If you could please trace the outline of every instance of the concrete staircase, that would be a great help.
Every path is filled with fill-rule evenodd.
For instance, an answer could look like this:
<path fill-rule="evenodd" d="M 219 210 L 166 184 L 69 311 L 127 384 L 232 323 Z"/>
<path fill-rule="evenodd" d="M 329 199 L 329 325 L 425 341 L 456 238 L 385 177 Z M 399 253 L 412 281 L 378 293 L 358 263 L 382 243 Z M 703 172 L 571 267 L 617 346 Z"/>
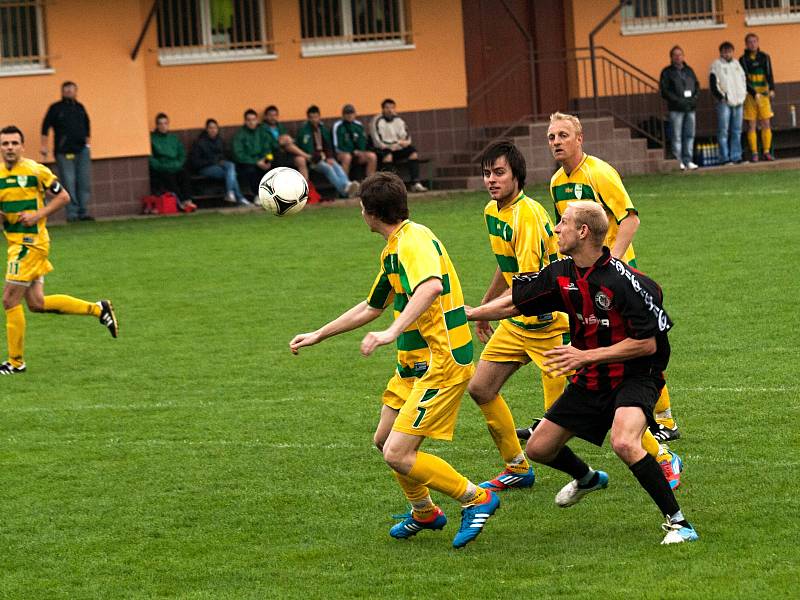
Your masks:
<path fill-rule="evenodd" d="M 612 117 L 582 120 L 585 152 L 607 161 L 618 170 L 623 177 L 628 175 L 667 172 L 677 169 L 677 161 L 664 160 L 662 149 L 648 149 L 646 139 L 632 137 L 630 129 L 616 126 Z M 465 151 L 451 155 L 449 161 L 437 167 L 434 181 L 435 189 L 484 189 L 480 166 L 471 159 L 491 141 L 504 132 L 504 128 L 485 128 L 480 137 L 472 140 Z M 524 154 L 527 164 L 527 183 L 547 183 L 558 166 L 551 156 L 547 141 L 548 122 L 537 122 L 516 127 L 506 134 Z"/>

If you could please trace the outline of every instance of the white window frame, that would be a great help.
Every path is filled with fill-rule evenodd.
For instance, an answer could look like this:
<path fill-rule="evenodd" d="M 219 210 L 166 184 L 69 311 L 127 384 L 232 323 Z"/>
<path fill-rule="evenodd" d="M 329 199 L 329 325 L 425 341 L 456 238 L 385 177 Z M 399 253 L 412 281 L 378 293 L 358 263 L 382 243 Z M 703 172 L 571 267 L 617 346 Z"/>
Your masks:
<path fill-rule="evenodd" d="M 158 61 L 160 66 L 167 66 L 229 62 L 268 60 L 275 60 L 278 56 L 273 52 L 267 51 L 266 46 L 274 44 L 274 40 L 267 39 L 266 33 L 268 29 L 266 25 L 267 13 L 270 9 L 270 3 L 263 0 L 259 0 L 260 16 L 258 27 L 260 38 L 263 48 L 233 49 L 215 49 L 210 47 L 213 43 L 211 24 L 211 9 L 210 0 L 197 0 L 200 17 L 200 46 L 180 46 L 169 48 L 158 47 Z"/>
<path fill-rule="evenodd" d="M 780 24 L 800 23 L 800 5 L 796 5 L 793 12 L 790 0 L 780 0 L 780 7 L 773 9 L 749 9 L 745 8 L 745 23 L 749 26 L 757 25 Z M 767 11 L 776 11 L 771 13 Z"/>
<path fill-rule="evenodd" d="M 621 35 L 639 35 L 675 31 L 684 31 L 714 29 L 722 29 L 728 26 L 724 23 L 718 23 L 714 16 L 698 19 L 677 20 L 672 22 L 668 22 L 667 0 L 657 0 L 657 7 L 658 17 L 641 17 L 637 18 L 633 16 L 634 5 L 628 5 L 623 7 L 621 15 Z M 719 0 L 711 0 L 715 15 L 719 14 L 718 6 Z"/>
<path fill-rule="evenodd" d="M 15 62 L 16 64 L 10 65 L 4 64 L 4 60 L 0 59 L 0 77 L 48 74 L 52 74 L 56 71 L 49 66 L 46 49 L 44 30 L 44 4 L 41 0 L 37 0 L 29 3 L 36 9 L 36 30 L 39 52 L 38 57 L 34 60 L 26 62 Z"/>
<path fill-rule="evenodd" d="M 351 40 L 354 34 L 352 24 L 352 0 L 340 0 L 342 11 L 342 37 L 326 37 L 307 39 L 301 39 L 301 57 L 312 57 L 406 50 L 415 50 L 415 44 L 405 41 L 406 27 L 406 3 L 402 0 L 396 0 L 399 7 L 399 26 L 400 38 L 391 40 L 357 41 Z"/>

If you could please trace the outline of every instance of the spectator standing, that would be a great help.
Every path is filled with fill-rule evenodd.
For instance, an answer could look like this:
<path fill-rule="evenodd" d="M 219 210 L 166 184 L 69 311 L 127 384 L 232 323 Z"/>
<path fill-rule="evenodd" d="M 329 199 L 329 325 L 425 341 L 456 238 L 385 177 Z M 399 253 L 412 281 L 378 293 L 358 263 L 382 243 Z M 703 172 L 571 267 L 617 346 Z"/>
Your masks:
<path fill-rule="evenodd" d="M 65 81 L 61 87 L 62 99 L 58 102 L 51 104 L 43 121 L 41 132 L 41 153 L 43 160 L 48 158 L 48 139 L 50 128 L 54 130 L 54 152 L 58 174 L 70 197 L 70 202 L 67 207 L 67 221 L 94 221 L 87 211 L 91 190 L 90 121 L 86 109 L 77 99 L 77 84 L 71 81 Z"/>
<path fill-rule="evenodd" d="M 364 165 L 366 169 L 366 177 L 374 174 L 377 169 L 377 154 L 367 148 L 367 136 L 363 124 L 357 120 L 355 107 L 351 104 L 346 104 L 342 111 L 342 118 L 333 125 L 333 141 L 336 152 L 336 156 L 343 169 L 349 176 L 352 163 Z"/>
<path fill-rule="evenodd" d="M 747 79 L 747 95 L 744 103 L 743 116 L 748 124 L 748 131 L 747 136 L 752 162 L 757 162 L 759 159 L 756 129 L 760 126 L 761 132 L 763 159 L 769 161 L 775 160 L 771 151 L 772 137 L 770 120 L 773 115 L 770 99 L 774 97 L 774 82 L 770 57 L 759 49 L 759 39 L 756 34 L 748 33 L 745 38 L 746 50 L 740 60 Z"/>
<path fill-rule="evenodd" d="M 712 63 L 710 71 L 710 89 L 717 102 L 716 109 L 718 124 L 718 139 L 720 150 L 720 163 L 725 164 L 730 162 L 739 163 L 742 159 L 742 150 L 741 139 L 743 116 L 743 106 L 747 93 L 745 73 L 740 63 L 734 59 L 734 47 L 732 43 L 725 41 L 719 47 L 720 57 Z"/>
<path fill-rule="evenodd" d="M 662 70 L 660 78 L 660 89 L 661 95 L 667 102 L 672 133 L 672 150 L 675 157 L 679 162 L 681 170 L 690 169 L 697 169 L 697 165 L 692 161 L 695 130 L 695 112 L 699 90 L 699 85 L 696 75 L 690 66 L 685 63 L 683 50 L 678 46 L 674 46 L 670 52 L 671 64 Z"/>
<path fill-rule="evenodd" d="M 275 143 L 274 157 L 272 163 L 273 166 L 284 166 L 297 169 L 308 180 L 308 175 L 307 162 L 312 157 L 297 146 L 285 127 L 279 121 L 279 112 L 277 106 L 271 105 L 265 109 L 263 121 L 263 125 L 272 136 Z"/>
<path fill-rule="evenodd" d="M 157 194 L 168 192 L 174 193 L 178 199 L 179 210 L 188 211 L 196 210 L 197 207 L 192 200 L 189 185 L 189 177 L 185 169 L 186 155 L 183 144 L 176 135 L 169 132 L 169 117 L 164 113 L 159 113 L 156 117 L 156 128 L 151 134 L 151 155 L 149 159 L 149 165 L 151 188 L 152 193 Z"/>
<path fill-rule="evenodd" d="M 258 192 L 258 187 L 262 178 L 272 167 L 273 153 L 278 146 L 271 134 L 258 123 L 258 115 L 254 109 L 248 109 L 244 114 L 244 124 L 235 134 L 233 140 L 233 155 L 239 173 L 247 182 L 251 193 L 255 196 Z"/>
<path fill-rule="evenodd" d="M 321 114 L 318 106 L 312 105 L 307 110 L 308 120 L 301 126 L 296 139 L 297 146 L 306 153 L 311 155 L 310 164 L 312 169 L 324 175 L 342 197 L 353 197 L 357 195 L 360 187 L 358 183 L 350 180 L 340 164 L 336 162 L 331 133 L 321 120 Z"/>
<path fill-rule="evenodd" d="M 226 192 L 225 197 L 226 201 L 245 205 L 249 204 L 240 191 L 235 164 L 225 159 L 224 146 L 218 123 L 215 119 L 207 119 L 205 129 L 194 143 L 190 152 L 190 163 L 193 169 L 201 175 L 213 179 L 224 180 Z"/>
<path fill-rule="evenodd" d="M 374 145 L 380 158 L 383 168 L 402 160 L 407 160 L 411 179 L 410 192 L 423 192 L 428 190 L 419 180 L 419 174 L 418 153 L 412 142 L 406 123 L 396 114 L 396 102 L 388 97 L 381 104 L 382 112 L 373 119 L 371 126 L 371 133 Z"/>

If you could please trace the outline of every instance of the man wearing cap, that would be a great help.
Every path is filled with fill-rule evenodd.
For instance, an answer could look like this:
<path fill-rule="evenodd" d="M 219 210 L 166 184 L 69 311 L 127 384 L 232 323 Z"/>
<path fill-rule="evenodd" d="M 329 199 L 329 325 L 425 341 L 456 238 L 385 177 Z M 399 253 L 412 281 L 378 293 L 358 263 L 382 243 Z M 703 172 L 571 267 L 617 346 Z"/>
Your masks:
<path fill-rule="evenodd" d="M 363 124 L 356 117 L 356 108 L 351 104 L 346 104 L 342 110 L 342 118 L 333 125 L 333 140 L 337 158 L 346 174 L 350 175 L 350 166 L 354 162 L 365 166 L 367 176 L 374 174 L 377 168 L 377 157 L 376 153 L 367 149 L 367 136 Z"/>

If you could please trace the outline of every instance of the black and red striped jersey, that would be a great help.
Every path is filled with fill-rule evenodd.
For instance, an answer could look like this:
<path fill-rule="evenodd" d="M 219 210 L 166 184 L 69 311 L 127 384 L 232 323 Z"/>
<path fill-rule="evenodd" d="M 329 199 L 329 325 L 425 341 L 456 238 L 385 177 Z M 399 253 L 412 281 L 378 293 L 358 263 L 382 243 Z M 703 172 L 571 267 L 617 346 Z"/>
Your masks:
<path fill-rule="evenodd" d="M 670 350 L 667 333 L 673 324 L 663 307 L 663 294 L 657 283 L 639 271 L 612 257 L 608 248 L 604 246 L 602 256 L 589 268 L 581 269 L 568 257 L 549 264 L 536 274 L 515 276 L 512 286 L 512 302 L 523 315 L 534 315 L 550 311 L 563 311 L 569 316 L 572 345 L 583 350 L 612 346 L 626 338 L 639 339 L 655 338 L 657 348 L 654 354 L 616 363 L 592 364 L 581 368 L 569 379 L 575 384 L 590 390 L 607 391 L 615 388 L 624 378 L 638 374 L 651 374 L 662 378 L 669 360 Z"/>

